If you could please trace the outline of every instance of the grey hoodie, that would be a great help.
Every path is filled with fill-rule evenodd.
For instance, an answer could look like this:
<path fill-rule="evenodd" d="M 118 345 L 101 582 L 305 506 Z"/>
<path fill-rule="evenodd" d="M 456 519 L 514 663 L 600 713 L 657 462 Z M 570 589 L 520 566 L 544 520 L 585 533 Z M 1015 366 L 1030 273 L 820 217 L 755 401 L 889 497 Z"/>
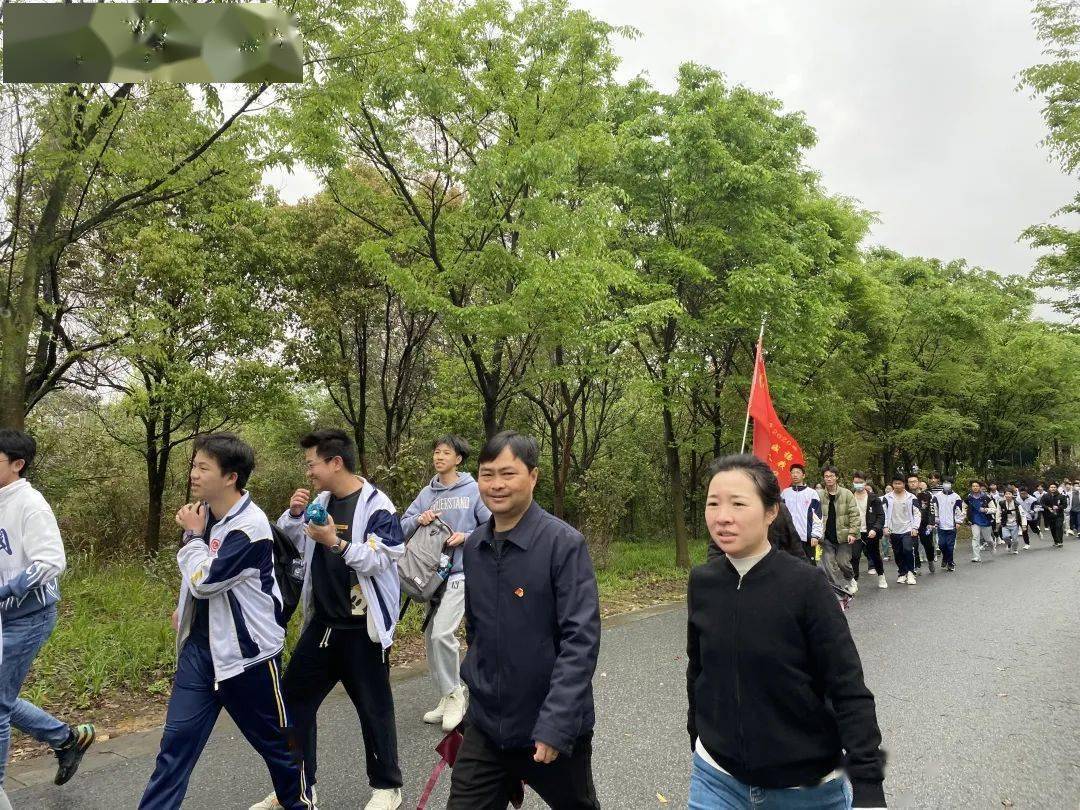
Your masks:
<path fill-rule="evenodd" d="M 401 517 L 402 530 L 407 542 L 419 525 L 416 519 L 425 511 L 434 510 L 447 525 L 456 532 L 461 532 L 468 536 L 479 524 L 487 522 L 491 517 L 491 513 L 481 499 L 475 479 L 468 472 L 459 472 L 457 481 L 449 486 L 442 484 L 436 474 L 429 485 L 423 489 Z M 462 547 L 454 548 L 451 576 L 464 574 Z"/>

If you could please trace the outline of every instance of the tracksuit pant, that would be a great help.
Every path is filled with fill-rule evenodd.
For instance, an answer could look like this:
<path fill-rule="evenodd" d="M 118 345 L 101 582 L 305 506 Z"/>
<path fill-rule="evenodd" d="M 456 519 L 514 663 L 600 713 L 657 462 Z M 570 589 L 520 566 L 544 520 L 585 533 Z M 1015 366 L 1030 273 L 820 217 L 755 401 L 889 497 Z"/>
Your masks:
<path fill-rule="evenodd" d="M 466 723 L 463 740 L 453 767 L 447 810 L 506 810 L 513 797 L 520 794 L 523 781 L 553 810 L 599 810 L 592 773 L 592 732 L 576 739 L 571 755 L 561 754 L 549 765 L 533 761 L 534 749 L 501 749 L 475 727 Z"/>
<path fill-rule="evenodd" d="M 941 561 L 943 566 L 950 566 L 954 565 L 954 554 L 957 530 L 955 528 L 951 529 L 943 529 L 939 528 L 937 531 L 938 537 L 938 543 L 942 553 L 942 559 Z"/>
<path fill-rule="evenodd" d="M 992 552 L 994 546 L 995 540 L 993 536 L 993 528 L 989 525 L 980 525 L 973 523 L 971 524 L 972 542 L 972 561 L 981 562 L 981 555 L 982 545 L 988 545 Z"/>
<path fill-rule="evenodd" d="M 1063 516 L 1059 515 L 1049 521 L 1049 527 L 1052 538 L 1055 545 L 1063 545 L 1064 529 Z"/>
<path fill-rule="evenodd" d="M 913 543 L 914 568 L 921 568 L 922 561 L 919 548 L 920 544 L 928 562 L 932 566 L 935 559 L 935 552 L 932 531 L 924 531 L 919 534 L 918 542 Z"/>
<path fill-rule="evenodd" d="M 867 533 L 863 531 L 853 547 L 852 554 L 852 567 L 855 580 L 859 578 L 860 556 L 865 555 L 867 560 L 868 568 L 876 571 L 878 575 L 884 575 L 884 567 L 881 552 L 880 538 L 869 539 Z"/>
<path fill-rule="evenodd" d="M 895 561 L 899 575 L 905 575 L 914 571 L 914 547 L 916 540 L 909 532 L 894 532 L 889 535 Z"/>
<path fill-rule="evenodd" d="M 304 629 L 294 650 L 283 680 L 285 700 L 303 748 L 303 758 L 306 780 L 309 785 L 316 784 L 317 710 L 336 683 L 342 683 L 357 712 L 365 750 L 367 776 L 371 787 L 377 789 L 394 789 L 403 786 L 398 757 L 394 706 L 389 676 L 389 659 L 379 643 L 370 641 L 366 629 L 332 629 L 314 617 Z"/>
<path fill-rule="evenodd" d="M 822 551 L 820 564 L 833 587 L 848 593 L 851 580 L 855 578 L 852 566 L 852 557 L 853 545 L 846 542 L 835 543 L 829 540 L 822 540 L 820 544 Z"/>
<path fill-rule="evenodd" d="M 216 683 L 210 649 L 189 639 L 181 650 L 156 766 L 139 804 L 140 810 L 175 810 L 181 806 L 191 774 L 223 707 L 227 711 L 242 734 L 266 762 L 278 801 L 289 810 L 315 807 L 297 754 L 280 685 L 279 659 L 275 658 L 253 665 L 243 673 Z"/>
<path fill-rule="evenodd" d="M 440 697 L 449 695 L 461 686 L 460 671 L 459 644 L 456 633 L 464 615 L 465 603 L 465 581 L 463 576 L 449 579 L 442 593 L 442 597 L 425 627 L 425 637 L 428 666 Z"/>

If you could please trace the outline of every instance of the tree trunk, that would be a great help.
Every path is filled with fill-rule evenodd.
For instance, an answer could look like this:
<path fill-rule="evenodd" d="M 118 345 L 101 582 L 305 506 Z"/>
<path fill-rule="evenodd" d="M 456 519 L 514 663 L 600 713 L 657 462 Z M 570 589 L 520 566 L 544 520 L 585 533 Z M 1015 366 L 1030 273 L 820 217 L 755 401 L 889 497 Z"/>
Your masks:
<path fill-rule="evenodd" d="M 669 476 L 671 502 L 674 524 L 676 551 L 676 565 L 683 568 L 690 568 L 690 561 L 687 530 L 685 520 L 685 500 L 679 449 L 675 439 L 674 418 L 668 403 L 670 399 L 670 393 L 665 391 L 663 411 L 664 433 Z"/>

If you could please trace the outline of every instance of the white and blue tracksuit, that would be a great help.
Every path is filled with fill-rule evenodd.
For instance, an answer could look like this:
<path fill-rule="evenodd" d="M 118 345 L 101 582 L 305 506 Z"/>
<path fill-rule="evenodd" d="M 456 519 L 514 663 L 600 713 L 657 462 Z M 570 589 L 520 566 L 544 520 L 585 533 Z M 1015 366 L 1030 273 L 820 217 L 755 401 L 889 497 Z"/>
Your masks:
<path fill-rule="evenodd" d="M 223 707 L 267 764 L 279 803 L 290 810 L 314 807 L 301 764 L 290 744 L 292 733 L 281 687 L 280 658 L 286 633 L 282 623 L 282 598 L 274 575 L 271 527 L 266 516 L 246 492 L 227 515 L 212 524 L 204 537 L 191 538 L 176 555 L 182 578 L 179 606 L 178 665 L 156 766 L 139 806 L 147 810 L 171 810 L 181 805 L 191 773 Z"/>
<path fill-rule="evenodd" d="M 821 539 L 823 535 L 822 513 L 820 497 L 816 489 L 805 485 L 793 485 L 782 490 L 781 497 L 792 517 L 792 521 L 801 540 L 804 544 L 809 544 L 811 539 Z M 811 561 L 814 556 L 810 555 Z"/>

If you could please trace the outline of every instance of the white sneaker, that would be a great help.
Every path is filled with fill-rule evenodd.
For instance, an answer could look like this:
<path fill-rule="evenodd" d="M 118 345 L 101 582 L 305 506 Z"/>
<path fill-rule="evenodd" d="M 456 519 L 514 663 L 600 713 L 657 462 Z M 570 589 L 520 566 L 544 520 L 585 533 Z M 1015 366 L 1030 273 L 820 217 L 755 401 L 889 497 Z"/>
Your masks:
<path fill-rule="evenodd" d="M 283 806 L 277 800 L 275 793 L 270 793 L 265 799 L 249 808 L 249 810 L 283 810 Z M 314 786 L 311 790 L 313 806 L 317 804 L 317 795 Z"/>
<path fill-rule="evenodd" d="M 878 575 L 876 569 L 872 568 L 871 568 L 866 572 L 870 576 L 876 576 Z"/>
<path fill-rule="evenodd" d="M 430 724 L 438 724 L 442 722 L 445 713 L 447 701 L 449 696 L 443 696 L 440 700 L 436 708 L 426 713 L 423 717 L 423 722 Z"/>
<path fill-rule="evenodd" d="M 879 589 L 888 589 L 887 581 L 887 577 L 883 574 L 878 577 L 878 585 Z"/>
<path fill-rule="evenodd" d="M 854 595 L 858 593 L 858 584 L 857 580 L 852 579 L 849 583 L 848 588 L 850 594 Z"/>
<path fill-rule="evenodd" d="M 450 695 L 446 696 L 445 710 L 442 719 L 442 730 L 448 733 L 457 728 L 464 718 L 467 708 L 467 698 L 465 694 L 464 687 L 460 685 Z"/>
<path fill-rule="evenodd" d="M 907 580 L 907 575 L 902 574 L 900 575 L 899 575 L 897 580 L 897 584 L 905 584 Z"/>
<path fill-rule="evenodd" d="M 906 577 L 906 584 L 911 585 L 916 585 L 917 581 L 915 575 L 912 573 L 908 573 Z"/>
<path fill-rule="evenodd" d="M 365 806 L 365 810 L 396 810 L 402 805 L 402 795 L 400 789 L 375 789 L 370 800 Z"/>

